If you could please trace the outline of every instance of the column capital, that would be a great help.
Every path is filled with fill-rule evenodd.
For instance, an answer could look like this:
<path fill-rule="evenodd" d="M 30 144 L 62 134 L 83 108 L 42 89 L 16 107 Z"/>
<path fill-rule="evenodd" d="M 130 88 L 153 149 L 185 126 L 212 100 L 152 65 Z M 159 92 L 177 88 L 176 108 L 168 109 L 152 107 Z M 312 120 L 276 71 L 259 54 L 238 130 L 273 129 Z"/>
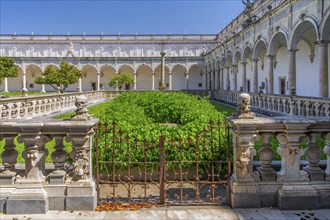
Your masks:
<path fill-rule="evenodd" d="M 273 59 L 277 56 L 273 55 L 266 55 L 266 57 L 268 57 L 269 59 Z"/>
<path fill-rule="evenodd" d="M 248 63 L 246 61 L 242 61 L 241 64 L 246 65 Z"/>
<path fill-rule="evenodd" d="M 253 62 L 258 62 L 260 60 L 258 59 L 253 59 Z"/>

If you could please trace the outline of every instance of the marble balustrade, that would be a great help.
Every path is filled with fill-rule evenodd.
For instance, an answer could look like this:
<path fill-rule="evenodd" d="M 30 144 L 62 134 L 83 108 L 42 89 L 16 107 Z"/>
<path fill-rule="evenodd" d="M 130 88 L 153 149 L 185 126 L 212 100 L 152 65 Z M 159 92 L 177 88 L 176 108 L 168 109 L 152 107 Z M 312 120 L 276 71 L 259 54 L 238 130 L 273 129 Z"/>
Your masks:
<path fill-rule="evenodd" d="M 28 119 L 47 115 L 52 114 L 56 112 L 62 112 L 68 110 L 73 110 L 75 104 L 75 100 L 76 96 L 83 94 L 87 97 L 90 103 L 94 102 L 103 101 L 113 98 L 116 93 L 117 92 L 111 93 L 103 91 L 92 91 L 94 92 L 74 93 L 55 94 L 49 95 L 45 95 L 26 97 L 8 98 L 4 98 L 0 99 L 0 120 L 21 119 Z"/>

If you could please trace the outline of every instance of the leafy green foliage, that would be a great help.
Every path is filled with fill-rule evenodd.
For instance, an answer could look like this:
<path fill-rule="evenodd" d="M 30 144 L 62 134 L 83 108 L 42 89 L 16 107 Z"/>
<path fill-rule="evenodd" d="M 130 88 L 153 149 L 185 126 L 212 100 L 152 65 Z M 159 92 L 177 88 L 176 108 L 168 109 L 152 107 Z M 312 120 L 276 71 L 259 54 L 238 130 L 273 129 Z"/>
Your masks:
<path fill-rule="evenodd" d="M 17 68 L 14 64 L 15 62 L 12 58 L 6 57 L 0 57 L 0 85 L 1 85 L 3 78 L 8 77 L 17 77 L 18 73 L 18 69 Z"/>
<path fill-rule="evenodd" d="M 127 73 L 118 73 L 120 74 L 116 74 L 109 82 L 109 86 L 112 87 L 117 87 L 120 91 L 124 85 L 130 85 L 134 84 L 134 79 L 131 74 Z"/>
<path fill-rule="evenodd" d="M 166 93 L 157 91 L 150 91 L 148 92 L 125 92 L 111 102 L 109 102 L 100 118 L 102 123 L 106 122 L 110 128 L 115 121 L 117 129 L 101 132 L 99 143 L 100 149 L 99 160 L 104 161 L 116 161 L 124 166 L 126 161 L 139 162 L 146 160 L 150 162 L 154 162 L 159 161 L 159 139 L 161 135 L 167 137 L 164 144 L 166 159 L 168 161 L 194 161 L 198 158 L 199 161 L 221 160 L 226 161 L 228 139 L 226 139 L 225 129 L 210 128 L 210 119 L 224 121 L 225 115 L 218 111 L 207 99 L 189 95 L 179 92 Z M 183 164 L 173 162 L 169 162 L 166 166 L 188 166 L 197 164 L 191 162 Z M 148 146 L 149 152 L 144 152 L 144 146 Z M 154 149 L 151 153 L 150 146 Z M 199 138 L 195 139 L 197 133 Z"/>
<path fill-rule="evenodd" d="M 35 83 L 40 84 L 47 84 L 51 86 L 59 92 L 63 93 L 67 87 L 71 84 L 78 82 L 78 78 L 82 76 L 82 72 L 75 67 L 75 66 L 62 61 L 60 65 L 60 69 L 52 65 L 46 67 L 46 68 L 41 77 L 37 77 L 35 81 Z"/>

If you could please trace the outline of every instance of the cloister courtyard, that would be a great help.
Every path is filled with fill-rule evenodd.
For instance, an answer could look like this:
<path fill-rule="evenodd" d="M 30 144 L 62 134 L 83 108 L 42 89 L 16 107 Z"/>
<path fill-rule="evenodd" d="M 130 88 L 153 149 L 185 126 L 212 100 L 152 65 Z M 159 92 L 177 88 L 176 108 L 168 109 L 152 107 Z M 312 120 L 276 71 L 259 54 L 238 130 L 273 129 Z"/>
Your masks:
<path fill-rule="evenodd" d="M 0 212 L 7 215 L 28 214 L 43 214 L 53 211 L 107 211 L 148 207 L 201 206 L 229 207 L 237 209 L 275 207 L 280 210 L 330 210 L 330 101 L 329 84 L 330 1 L 278 0 L 242 1 L 246 8 L 217 34 L 71 34 L 0 34 L 0 58 L 8 63 L 13 62 L 14 76 L 1 72 L 0 101 Z"/>

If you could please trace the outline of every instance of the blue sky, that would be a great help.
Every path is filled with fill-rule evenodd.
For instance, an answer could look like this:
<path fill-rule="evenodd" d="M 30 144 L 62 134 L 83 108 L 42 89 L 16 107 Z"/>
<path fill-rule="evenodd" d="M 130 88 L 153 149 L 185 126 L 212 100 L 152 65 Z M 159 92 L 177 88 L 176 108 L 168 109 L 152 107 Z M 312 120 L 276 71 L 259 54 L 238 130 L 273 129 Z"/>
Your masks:
<path fill-rule="evenodd" d="M 169 33 L 176 34 L 184 34 L 217 33 L 224 27 L 243 10 L 244 6 L 240 0 L 212 0 L 214 1 L 200 0 L 189 1 L 187 0 L 168 0 L 164 1 L 154 0 L 123 0 L 119 1 L 109 0 L 96 1 L 88 0 L 24 0 L 0 0 L 0 34 L 11 34 L 15 32 L 18 34 L 29 34 L 33 32 L 36 34 L 84 34 L 82 33 L 91 34 L 136 34 L 165 34 Z"/>

